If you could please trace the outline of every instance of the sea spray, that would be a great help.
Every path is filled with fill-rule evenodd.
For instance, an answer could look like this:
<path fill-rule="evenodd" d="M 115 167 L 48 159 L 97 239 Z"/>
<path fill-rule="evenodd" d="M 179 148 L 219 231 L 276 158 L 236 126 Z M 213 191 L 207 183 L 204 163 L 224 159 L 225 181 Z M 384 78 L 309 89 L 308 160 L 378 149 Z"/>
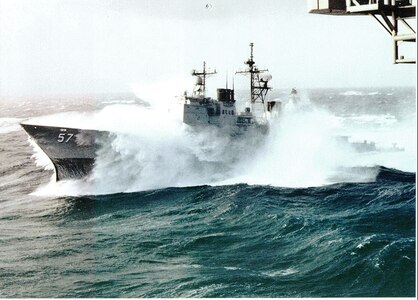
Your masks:
<path fill-rule="evenodd" d="M 388 155 L 374 153 L 362 154 L 356 153 L 351 145 L 338 143 L 336 137 L 341 134 L 355 134 L 355 122 L 349 122 L 310 102 L 308 97 L 303 96 L 298 100 L 284 101 L 282 112 L 279 119 L 271 121 L 269 133 L 262 137 L 231 137 L 215 127 L 209 127 L 204 129 L 191 127 L 181 122 L 181 106 L 177 105 L 166 107 L 159 105 L 147 107 L 138 105 L 114 104 L 93 113 L 65 113 L 37 118 L 38 123 L 109 131 L 111 134 L 107 140 L 100 141 L 95 169 L 90 177 L 83 180 L 49 183 L 48 193 L 55 190 L 59 186 L 59 194 L 100 194 L 137 191 L 169 187 L 191 186 L 208 184 L 215 185 L 242 183 L 295 187 L 316 186 L 338 182 L 356 182 L 373 181 L 377 175 L 375 165 L 392 165 L 383 160 L 388 159 L 392 162 L 405 161 L 403 154 L 395 153 Z M 388 116 L 382 116 L 383 120 L 379 126 L 379 131 L 387 124 Z"/>
<path fill-rule="evenodd" d="M 382 88 L 379 95 L 366 95 L 373 90 L 359 89 L 365 93 L 347 104 L 348 97 L 337 96 L 342 90 L 319 89 L 308 91 L 315 111 L 311 116 L 307 105 L 299 114 L 306 126 L 316 127 L 320 115 L 334 125 L 335 135 L 347 135 L 354 139 L 354 122 L 343 120 L 348 116 L 375 115 L 377 119 L 388 114 L 395 116 L 397 123 L 374 126 L 364 121 L 364 138 L 372 140 L 375 129 L 387 133 L 387 143 L 395 142 L 406 151 L 355 153 L 348 144 L 341 143 L 342 163 L 349 167 L 336 168 L 334 182 L 347 181 L 337 177 L 349 173 L 353 182 L 361 180 L 364 173 L 379 173 L 374 181 L 362 183 L 341 183 L 317 187 L 295 188 L 244 184 L 167 188 L 140 192 L 76 197 L 55 195 L 85 195 L 99 189 L 116 191 L 135 187 L 134 183 L 124 186 L 129 181 L 120 167 L 129 165 L 129 160 L 106 169 L 116 183 L 108 187 L 97 177 L 82 181 L 52 182 L 46 197 L 27 195 L 47 181 L 52 173 L 36 167 L 29 159 L 33 152 L 27 143 L 27 137 L 23 130 L 0 134 L 2 165 L 0 227 L 2 231 L 0 245 L 2 270 L 0 284 L 0 293 L 6 297 L 261 297 L 415 297 L 416 291 L 416 174 L 384 167 L 396 159 L 408 161 L 409 143 L 416 143 L 415 128 L 415 89 L 396 88 L 391 90 Z M 202 135 L 186 125 L 184 134 L 191 134 L 189 150 L 194 150 L 203 162 L 217 161 L 225 148 L 222 141 L 217 147 L 212 145 L 216 132 Z M 123 151 L 130 140 L 134 141 L 137 127 L 127 132 L 115 124 L 103 124 L 114 129 L 99 156 L 110 164 L 119 160 L 118 151 Z M 88 117 L 102 115 L 104 123 L 136 123 L 136 119 L 123 121 L 119 118 L 133 118 L 138 108 L 133 105 L 116 107 L 108 106 L 106 119 L 99 103 L 98 111 Z M 49 112 L 91 109 L 89 105 L 55 101 L 49 103 L 33 100 L 28 108 L 32 117 L 44 113 L 46 104 Z M 221 173 L 239 182 L 238 176 L 250 173 L 252 161 L 256 168 L 263 151 L 250 152 L 251 160 L 243 158 L 232 165 L 242 167 L 223 172 L 220 163 L 213 173 Z M 272 130 L 258 150 L 267 150 L 276 141 L 282 127 L 290 126 L 291 115 L 285 113 L 278 124 L 272 124 Z M 84 124 L 69 119 L 85 114 L 76 113 L 59 117 L 55 125 L 60 126 L 60 120 L 76 128 Z M 21 108 L 12 104 L 10 117 L 23 117 Z M 408 119 L 395 108 L 406 99 L 411 99 L 404 106 Z M 382 156 L 382 166 L 364 167 L 375 164 L 377 156 Z M 408 137 L 405 144 L 398 141 L 403 133 Z M 357 104 L 361 101 L 367 109 L 359 111 Z M 132 98 L 120 96 L 121 103 Z M 131 176 L 136 177 L 134 167 L 133 163 Z M 324 130 L 325 137 L 334 133 Z M 386 91 L 393 92 L 393 96 L 386 96 Z M 233 145 L 226 136 L 227 146 Z M 284 174 L 289 170 L 278 169 Z"/>
<path fill-rule="evenodd" d="M 243 182 L 253 184 L 264 184 L 277 186 L 298 187 L 317 186 L 335 182 L 335 173 L 341 171 L 340 167 L 344 165 L 353 151 L 350 147 L 337 143 L 336 132 L 341 126 L 341 122 L 329 112 L 314 105 L 305 96 L 298 99 L 285 102 L 280 118 L 271 122 L 269 134 L 264 145 L 255 152 L 253 157 L 245 166 L 245 171 L 242 167 L 241 174 L 226 183 L 238 183 Z M 347 177 L 339 176 L 339 180 L 345 181 Z M 373 180 L 374 176 L 368 179 Z"/>
<path fill-rule="evenodd" d="M 98 194 L 109 193 L 121 191 L 133 191 L 174 186 L 184 186 L 211 183 L 227 175 L 232 166 L 241 155 L 243 141 L 231 137 L 213 128 L 196 130 L 184 124 L 174 114 L 158 109 L 128 105 L 112 105 L 90 115 L 90 119 L 82 122 L 82 118 L 78 118 L 77 126 L 84 128 L 90 128 L 94 122 L 96 130 L 105 130 L 111 132 L 108 139 L 98 141 L 99 145 L 97 155 L 96 166 L 92 175 L 84 180 L 58 182 L 60 194 L 77 194 L 81 193 Z M 59 118 L 55 116 L 46 117 L 48 123 L 61 119 L 68 127 L 74 127 L 71 123 L 72 114 L 60 114 Z M 48 188 L 44 191 L 52 192 L 53 188 Z"/>
<path fill-rule="evenodd" d="M 417 134 L 416 125 L 416 115 L 410 115 L 406 117 L 397 117 L 388 113 L 383 114 L 361 114 L 354 116 L 341 117 L 340 119 L 343 125 L 339 131 L 340 134 L 349 137 L 349 141 L 353 143 L 374 143 L 376 150 L 365 153 L 355 153 L 350 160 L 352 164 L 359 166 L 367 166 L 382 165 L 410 172 L 416 172 L 416 138 Z"/>
<path fill-rule="evenodd" d="M 32 139 L 28 137 L 28 141 L 31 146 L 32 146 L 34 154 L 30 157 L 35 161 L 36 166 L 43 168 L 46 170 L 54 170 L 54 167 L 48 156 L 42 150 Z"/>

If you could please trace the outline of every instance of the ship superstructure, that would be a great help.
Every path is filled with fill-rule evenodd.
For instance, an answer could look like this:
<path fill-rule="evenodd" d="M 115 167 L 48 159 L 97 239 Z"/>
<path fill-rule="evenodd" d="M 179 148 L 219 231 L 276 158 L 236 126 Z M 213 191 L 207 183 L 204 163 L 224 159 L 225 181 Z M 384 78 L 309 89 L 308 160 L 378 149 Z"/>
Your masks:
<path fill-rule="evenodd" d="M 259 69 L 255 64 L 253 53 L 253 48 L 254 44 L 250 42 L 251 51 L 250 58 L 244 63 L 249 66 L 246 70 L 242 71 L 237 71 L 236 74 L 240 74 L 249 75 L 250 79 L 250 94 L 249 103 L 250 111 L 254 112 L 254 109 L 257 103 L 261 103 L 264 110 L 265 104 L 267 94 L 272 88 L 268 84 L 271 79 L 271 75 L 267 74 L 268 69 Z"/>
<path fill-rule="evenodd" d="M 183 123 L 193 126 L 209 126 L 211 125 L 230 130 L 232 135 L 239 135 L 254 129 L 267 132 L 266 111 L 271 112 L 275 106 L 275 102 L 271 101 L 267 102 L 267 93 L 272 89 L 269 85 L 270 75 L 265 74 L 267 70 L 258 69 L 254 62 L 253 49 L 254 44 L 250 43 L 250 58 L 244 63 L 248 65 L 247 70 L 235 72 L 241 74 L 249 75 L 250 79 L 250 95 L 245 110 L 241 112 L 237 112 L 234 88 L 230 89 L 227 87 L 217 89 L 217 100 L 206 96 L 206 80 L 208 76 L 216 74 L 216 70 L 211 72 L 206 69 L 206 63 L 204 62 L 202 71 L 193 70 L 191 75 L 196 77 L 196 82 L 192 95 L 185 95 L 184 100 Z M 259 111 L 256 110 L 258 105 Z"/>

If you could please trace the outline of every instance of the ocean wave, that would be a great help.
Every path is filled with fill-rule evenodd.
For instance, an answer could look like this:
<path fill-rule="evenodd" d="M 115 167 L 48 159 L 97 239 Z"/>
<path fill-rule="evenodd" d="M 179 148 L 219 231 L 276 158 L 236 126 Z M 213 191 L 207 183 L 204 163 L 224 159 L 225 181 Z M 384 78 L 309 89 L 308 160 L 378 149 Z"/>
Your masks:
<path fill-rule="evenodd" d="M 360 91 L 351 90 L 349 91 L 339 93 L 339 95 L 346 96 L 364 96 L 365 94 L 364 92 Z"/>
<path fill-rule="evenodd" d="M 238 145 L 250 154 L 244 159 L 228 138 L 222 137 L 212 146 L 216 133 L 194 133 L 180 122 L 158 118 L 165 115 L 146 110 L 137 115 L 138 107 L 128 105 L 123 109 L 110 108 L 96 113 L 94 126 L 114 130 L 101 151 L 99 176 L 79 181 L 54 182 L 35 197 L 27 194 L 47 183 L 51 173 L 34 167 L 29 158 L 32 153 L 23 132 L 0 135 L 2 162 L 0 169 L 4 179 L 0 183 L 2 194 L 0 252 L 7 254 L 2 261 L 0 294 L 6 297 L 61 298 L 121 297 L 160 298 L 206 297 L 217 298 L 234 297 L 275 298 L 328 297 L 414 297 L 416 293 L 416 173 L 404 171 L 416 168 L 416 141 L 415 118 L 408 124 L 397 123 L 373 127 L 360 123 L 367 139 L 376 128 L 385 140 L 398 142 L 397 137 L 406 134 L 399 143 L 406 151 L 386 153 L 353 153 L 333 144 L 332 139 L 346 124 L 331 114 L 308 106 L 292 114 L 287 113 L 265 142 L 253 148 L 245 144 Z M 77 122 L 62 120 L 77 127 Z M 140 117 L 146 120 L 131 120 Z"/>
<path fill-rule="evenodd" d="M 348 123 L 352 122 L 362 124 L 367 124 L 368 126 L 379 125 L 390 125 L 394 124 L 398 122 L 397 118 L 393 115 L 389 113 L 384 113 L 386 114 L 366 114 L 358 115 L 346 116 L 343 120 L 343 121 Z"/>
<path fill-rule="evenodd" d="M 350 91 L 340 92 L 339 95 L 344 96 L 371 96 L 380 95 L 380 93 L 379 91 L 375 91 L 369 92 L 353 90 L 348 90 Z"/>
<path fill-rule="evenodd" d="M 37 245 L 36 256 L 31 253 L 31 246 L 15 253 L 22 256 L 25 264 L 37 264 L 41 262 L 52 262 L 63 257 L 68 259 L 68 267 L 53 269 L 59 279 L 48 277 L 49 283 L 73 285 L 71 268 L 76 265 L 78 274 L 77 289 L 65 288 L 53 292 L 38 288 L 31 288 L 29 296 L 53 295 L 64 297 L 119 295 L 142 297 L 184 297 L 188 295 L 214 297 L 314 297 L 364 297 L 413 296 L 415 289 L 415 184 L 413 174 L 377 166 L 378 180 L 366 183 L 341 183 L 319 187 L 295 188 L 240 184 L 224 186 L 202 186 L 169 188 L 138 192 L 61 198 L 51 204 L 51 199 L 40 199 L 35 203 L 38 209 L 43 205 L 49 209 L 49 213 L 35 214 L 35 222 L 59 224 L 59 231 L 49 231 L 41 239 L 31 236 L 31 244 Z M 91 265 L 82 254 L 89 253 L 94 248 L 94 255 L 88 257 L 105 272 L 94 272 L 94 280 L 90 281 Z M 2 290 L 11 293 L 10 285 L 16 285 L 14 274 L 5 273 L 10 278 Z M 104 285 L 110 268 L 113 275 L 123 279 Z M 45 242 L 55 240 L 45 249 Z M 24 267 L 19 275 L 27 274 Z M 45 263 L 45 271 L 51 264 Z M 12 236 L 8 245 L 14 242 Z M 156 289 L 155 278 L 159 280 Z"/>
<path fill-rule="evenodd" d="M 100 103 L 105 104 L 133 104 L 137 102 L 134 100 L 105 100 L 107 101 L 103 101 Z"/>
<path fill-rule="evenodd" d="M 371 96 L 380 95 L 380 93 L 379 91 L 375 91 L 369 92 L 353 90 L 348 90 L 350 91 L 340 92 L 339 95 L 344 96 Z"/>
<path fill-rule="evenodd" d="M 416 182 L 416 173 L 412 172 L 405 172 L 391 168 L 387 168 L 380 165 L 376 180 L 379 181 L 388 181 L 401 182 L 412 183 Z"/>
<path fill-rule="evenodd" d="M 384 157 L 360 156 L 350 147 L 338 143 L 335 139 L 336 131 L 342 127 L 344 120 L 307 102 L 299 106 L 285 105 L 280 122 L 272 122 L 268 136 L 248 139 L 236 139 L 224 134 L 215 128 L 197 130 L 182 123 L 179 116 L 170 112 L 136 105 L 112 105 L 94 113 L 83 114 L 69 113 L 37 118 L 36 122 L 49 125 L 58 123 L 70 127 L 92 128 L 111 132 L 108 139 L 101 141 L 95 167 L 91 176 L 83 180 L 52 183 L 46 188 L 55 195 L 107 194 L 117 192 L 129 192 L 161 188 L 203 185 L 228 185 L 242 183 L 288 187 L 299 187 L 318 186 L 342 182 L 367 182 L 375 180 L 377 173 L 366 168 L 376 165 L 385 165 Z M 351 116 L 347 118 L 347 123 L 378 122 L 386 124 L 397 121 L 391 114 Z M 355 168 L 365 166 L 365 172 L 360 172 Z M 397 166 L 389 163 L 388 167 Z"/>
<path fill-rule="evenodd" d="M 288 276 L 294 274 L 298 272 L 299 271 L 293 268 L 289 268 L 282 270 L 272 271 L 262 272 L 262 274 L 267 276 L 269 277 L 284 276 Z"/>

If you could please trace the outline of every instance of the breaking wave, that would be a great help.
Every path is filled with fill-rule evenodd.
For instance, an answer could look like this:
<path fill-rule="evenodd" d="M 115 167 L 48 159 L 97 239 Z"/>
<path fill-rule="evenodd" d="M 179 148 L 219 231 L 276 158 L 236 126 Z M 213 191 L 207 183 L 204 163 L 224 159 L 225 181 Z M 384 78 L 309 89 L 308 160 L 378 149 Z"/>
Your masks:
<path fill-rule="evenodd" d="M 352 90 L 348 90 L 350 91 L 347 91 L 339 93 L 339 95 L 344 96 L 363 96 L 367 95 L 368 96 L 373 96 L 378 95 L 381 93 L 378 91 L 367 92 Z"/>
<path fill-rule="evenodd" d="M 341 92 L 340 95 L 345 96 L 363 96 L 364 94 L 363 92 L 359 91 L 349 90 L 351 91 Z"/>
<path fill-rule="evenodd" d="M 290 101 L 285 105 L 280 119 L 271 123 L 269 134 L 263 140 L 258 137 L 234 138 L 212 128 L 197 130 L 182 123 L 180 106 L 171 105 L 169 110 L 161 106 L 155 107 L 121 104 L 110 105 L 97 112 L 81 113 L 73 112 L 42 117 L 30 120 L 43 125 L 56 125 L 110 131 L 112 136 L 107 140 L 102 142 L 92 176 L 84 180 L 71 180 L 51 183 L 35 192 L 42 195 L 49 194 L 75 195 L 86 194 L 103 194 L 119 192 L 130 192 L 170 187 L 178 187 L 202 185 L 222 185 L 242 183 L 290 187 L 301 187 L 318 186 L 341 182 L 363 182 L 374 181 L 378 172 L 376 166 L 380 165 L 407 171 L 415 171 L 414 144 L 410 134 L 398 144 L 407 147 L 403 152 L 389 152 L 356 153 L 348 143 L 344 144 L 339 143 L 335 136 L 350 133 L 354 135 L 354 140 L 364 138 L 364 134 L 355 126 L 356 121 L 370 121 L 369 117 L 355 117 L 344 120 L 323 109 L 316 107 L 305 97 L 298 104 Z M 394 125 L 392 116 L 384 115 L 377 118 L 380 126 Z M 376 131 L 375 138 L 380 135 L 387 138 L 388 134 L 379 127 Z M 401 127 L 396 128 L 393 137 L 398 133 Z"/>

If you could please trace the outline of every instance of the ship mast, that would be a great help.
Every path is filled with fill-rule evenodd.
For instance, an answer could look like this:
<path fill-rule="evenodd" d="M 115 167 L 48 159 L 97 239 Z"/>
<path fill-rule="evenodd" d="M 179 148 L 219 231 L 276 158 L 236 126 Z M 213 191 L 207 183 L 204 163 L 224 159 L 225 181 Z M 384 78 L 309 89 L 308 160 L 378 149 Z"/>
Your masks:
<path fill-rule="evenodd" d="M 272 88 L 268 86 L 268 78 L 263 78 L 259 75 L 269 70 L 267 69 L 260 69 L 255 65 L 253 53 L 253 48 L 254 44 L 250 42 L 250 58 L 244 63 L 249 66 L 246 70 L 242 71 L 237 71 L 236 74 L 250 74 L 250 100 L 249 102 L 252 112 L 254 103 L 258 100 L 264 104 L 265 99 L 268 92 Z"/>
<path fill-rule="evenodd" d="M 206 63 L 204 60 L 203 65 L 203 71 L 200 71 L 192 70 L 192 76 L 196 76 L 197 80 L 195 86 L 194 94 L 195 96 L 199 96 L 205 98 L 206 84 L 206 78 L 208 75 L 212 75 L 217 73 L 215 69 L 213 72 L 208 72 L 206 69 Z"/>

